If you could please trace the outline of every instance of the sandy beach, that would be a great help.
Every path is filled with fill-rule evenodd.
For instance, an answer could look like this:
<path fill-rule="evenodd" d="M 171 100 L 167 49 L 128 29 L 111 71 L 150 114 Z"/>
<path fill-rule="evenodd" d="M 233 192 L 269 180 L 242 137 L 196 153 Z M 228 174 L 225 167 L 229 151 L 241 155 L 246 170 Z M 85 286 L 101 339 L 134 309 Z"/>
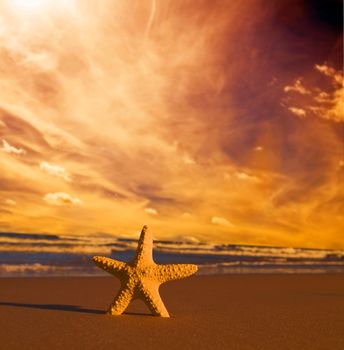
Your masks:
<path fill-rule="evenodd" d="M 327 275 L 251 275 L 197 276 L 184 280 L 167 283 L 161 287 L 161 294 L 172 317 L 168 320 L 147 315 L 148 311 L 142 302 L 134 302 L 123 316 L 110 316 L 103 314 L 119 287 L 119 282 L 113 277 L 65 277 L 43 278 L 0 278 L 0 329 L 1 349 L 94 349 L 98 348 L 125 349 L 129 348 L 148 349 L 338 349 L 344 349 L 344 274 L 329 274 Z"/>

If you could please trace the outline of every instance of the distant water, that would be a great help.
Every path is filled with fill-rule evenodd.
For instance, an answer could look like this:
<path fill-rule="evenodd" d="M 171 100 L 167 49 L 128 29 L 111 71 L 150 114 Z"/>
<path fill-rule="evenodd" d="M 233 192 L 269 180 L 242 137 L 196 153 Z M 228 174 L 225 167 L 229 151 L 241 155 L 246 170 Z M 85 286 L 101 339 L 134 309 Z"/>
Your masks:
<path fill-rule="evenodd" d="M 109 235 L 77 236 L 0 232 L 0 277 L 25 276 L 57 276 L 80 275 L 105 275 L 103 271 L 95 267 L 91 259 L 94 255 L 112 256 L 112 258 L 128 262 L 133 257 L 137 244 L 137 240 L 118 238 Z M 344 273 L 344 250 L 331 250 L 243 245 L 220 245 L 185 241 L 154 241 L 154 260 L 159 263 L 193 263 L 199 265 L 199 274 L 254 273 Z"/>

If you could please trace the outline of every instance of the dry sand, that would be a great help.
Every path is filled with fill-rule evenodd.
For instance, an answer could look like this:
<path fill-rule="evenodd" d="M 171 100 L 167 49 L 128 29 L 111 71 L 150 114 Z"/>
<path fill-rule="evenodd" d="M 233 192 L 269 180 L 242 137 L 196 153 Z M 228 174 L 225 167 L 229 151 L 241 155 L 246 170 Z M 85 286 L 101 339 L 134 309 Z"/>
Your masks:
<path fill-rule="evenodd" d="M 344 349 L 344 275 L 253 275 L 197 276 L 182 280 L 168 283 L 161 288 L 161 294 L 173 318 L 167 319 L 144 315 L 148 311 L 142 303 L 134 302 L 122 316 L 110 316 L 103 314 L 120 286 L 114 277 L 66 277 L 44 278 L 0 278 L 0 349 L 132 349 L 252 349 L 256 350 L 263 349 L 302 349 Z"/>

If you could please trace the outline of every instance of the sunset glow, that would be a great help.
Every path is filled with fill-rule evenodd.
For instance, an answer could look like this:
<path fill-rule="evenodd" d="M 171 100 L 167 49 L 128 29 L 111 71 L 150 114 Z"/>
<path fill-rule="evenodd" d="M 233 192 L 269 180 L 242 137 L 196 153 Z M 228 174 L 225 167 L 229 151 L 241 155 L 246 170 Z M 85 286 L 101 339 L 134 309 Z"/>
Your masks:
<path fill-rule="evenodd" d="M 98 1 L 0 0 L 0 231 L 82 234 L 107 233 L 134 237 L 138 227 L 148 224 L 158 238 L 184 237 L 213 242 L 336 248 L 344 248 L 344 105 L 341 28 L 310 11 L 309 2 L 276 1 L 266 6 L 262 0 L 238 1 Z"/>

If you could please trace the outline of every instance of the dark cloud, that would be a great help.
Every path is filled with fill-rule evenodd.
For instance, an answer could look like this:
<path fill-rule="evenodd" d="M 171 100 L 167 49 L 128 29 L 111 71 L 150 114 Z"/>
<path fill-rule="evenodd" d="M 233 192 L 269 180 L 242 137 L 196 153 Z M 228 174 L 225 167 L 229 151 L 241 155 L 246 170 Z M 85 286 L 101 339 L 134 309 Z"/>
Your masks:
<path fill-rule="evenodd" d="M 4 109 L 0 108 L 0 118 L 5 124 L 0 130 L 0 137 L 8 139 L 14 139 L 22 143 L 20 145 L 27 147 L 31 147 L 29 145 L 39 146 L 39 147 L 44 149 L 47 152 L 51 151 L 51 146 L 45 139 L 44 135 L 39 129 L 35 127 L 30 123 L 15 115 L 9 112 Z M 30 151 L 35 154 L 39 154 L 35 149 L 31 148 Z"/>
<path fill-rule="evenodd" d="M 314 1 L 310 0 L 305 1 L 309 15 L 312 19 L 317 25 L 322 24 L 327 26 L 331 28 L 341 34 L 343 27 L 343 2 L 340 0 L 316 0 Z"/>

